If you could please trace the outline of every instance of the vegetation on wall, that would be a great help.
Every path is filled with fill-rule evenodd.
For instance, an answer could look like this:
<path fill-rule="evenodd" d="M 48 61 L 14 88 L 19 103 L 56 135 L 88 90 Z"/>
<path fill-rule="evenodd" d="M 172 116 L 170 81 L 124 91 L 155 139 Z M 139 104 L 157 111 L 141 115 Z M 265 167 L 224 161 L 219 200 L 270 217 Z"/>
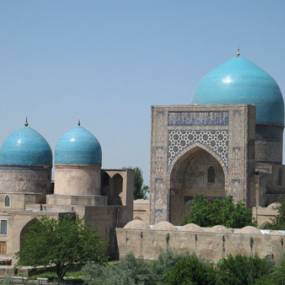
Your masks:
<path fill-rule="evenodd" d="M 252 225 L 252 217 L 251 210 L 247 208 L 242 202 L 234 203 L 231 197 L 228 197 L 220 199 L 215 199 L 210 202 L 207 198 L 200 196 L 196 196 L 193 200 L 191 204 L 191 209 L 190 213 L 185 218 L 185 224 L 190 223 L 194 223 L 200 226 L 207 227 L 218 225 L 223 225 L 227 227 L 236 228 L 240 228 L 248 225 Z"/>
<path fill-rule="evenodd" d="M 81 220 L 69 217 L 63 217 L 57 220 L 51 218 L 43 217 L 30 224 L 21 238 L 21 248 L 18 254 L 20 265 L 54 265 L 54 270 L 57 275 L 59 280 L 62 280 L 66 273 L 71 270 L 73 266 L 87 263 L 89 261 L 100 263 L 104 261 L 105 248 L 102 242 L 99 238 L 96 232 L 92 230 L 85 224 Z"/>

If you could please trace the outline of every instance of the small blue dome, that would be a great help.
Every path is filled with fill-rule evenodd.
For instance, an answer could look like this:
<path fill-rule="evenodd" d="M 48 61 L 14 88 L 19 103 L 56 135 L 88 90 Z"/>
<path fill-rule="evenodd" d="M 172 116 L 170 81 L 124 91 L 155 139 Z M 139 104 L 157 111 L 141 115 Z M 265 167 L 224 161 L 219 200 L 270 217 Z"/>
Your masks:
<path fill-rule="evenodd" d="M 275 80 L 267 73 L 250 61 L 242 57 L 238 56 L 226 61 L 226 62 L 207 74 L 200 82 L 196 93 L 193 99 L 193 103 L 198 104 L 251 104 L 256 106 L 256 120 L 257 124 L 277 125 L 284 126 L 284 101 L 279 87 Z"/>
<path fill-rule="evenodd" d="M 60 165 L 64 165 L 68 164 L 72 165 L 76 164 L 77 165 L 101 165 L 102 161 L 102 153 L 100 144 L 94 135 L 90 131 L 80 126 L 78 126 L 73 128 L 64 134 L 59 140 L 56 146 L 55 151 L 55 164 Z"/>
<path fill-rule="evenodd" d="M 27 126 L 26 126 L 14 132 L 6 138 L 2 145 L 0 149 L 0 165 L 11 166 L 52 166 L 52 152 L 50 147 L 48 143 L 43 136 L 33 129 Z"/>

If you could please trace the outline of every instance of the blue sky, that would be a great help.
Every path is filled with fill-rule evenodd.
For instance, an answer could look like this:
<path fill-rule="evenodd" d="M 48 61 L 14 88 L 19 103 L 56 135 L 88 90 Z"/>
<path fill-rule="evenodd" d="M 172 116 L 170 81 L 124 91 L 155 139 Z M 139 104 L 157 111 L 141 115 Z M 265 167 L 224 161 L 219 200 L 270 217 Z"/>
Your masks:
<path fill-rule="evenodd" d="M 150 153 L 150 106 L 157 104 L 185 104 L 190 103 L 200 78 L 211 69 L 234 55 L 237 47 L 241 48 L 242 55 L 250 59 L 267 71 L 275 78 L 284 94 L 285 88 L 285 0 L 279 0 L 234 0 L 197 1 L 185 0 L 104 0 L 98 1 L 76 0 L 28 0 L 24 1 L 4 0 L 0 2 L 0 142 L 12 131 L 22 126 L 27 115 L 32 126 L 45 136 L 53 149 L 58 138 L 67 130 L 75 125 L 79 117 L 83 125 L 94 133 L 101 143 L 103 151 L 103 167 L 110 168 L 132 166 L 141 166 L 148 184 Z"/>

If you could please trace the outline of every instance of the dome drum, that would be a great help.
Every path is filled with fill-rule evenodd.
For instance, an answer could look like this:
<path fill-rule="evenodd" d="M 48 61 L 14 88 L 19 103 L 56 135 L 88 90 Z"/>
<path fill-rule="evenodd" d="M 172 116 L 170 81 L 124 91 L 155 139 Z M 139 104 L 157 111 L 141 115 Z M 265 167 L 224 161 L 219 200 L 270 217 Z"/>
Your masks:
<path fill-rule="evenodd" d="M 55 165 L 55 186 L 54 193 L 61 195 L 81 196 L 90 195 L 101 195 L 101 167 L 98 165 L 77 165 L 79 166 L 71 165 Z"/>
<path fill-rule="evenodd" d="M 1 166 L 0 169 L 0 193 L 26 193 L 43 194 L 47 194 L 51 193 L 51 168 L 33 167 L 5 167 Z"/>

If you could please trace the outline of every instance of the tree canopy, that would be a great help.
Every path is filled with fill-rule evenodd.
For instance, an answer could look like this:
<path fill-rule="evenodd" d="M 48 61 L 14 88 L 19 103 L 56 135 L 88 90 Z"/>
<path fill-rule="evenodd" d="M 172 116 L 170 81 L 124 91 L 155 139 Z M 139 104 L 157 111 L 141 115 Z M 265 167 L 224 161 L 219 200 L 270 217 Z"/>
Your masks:
<path fill-rule="evenodd" d="M 54 265 L 55 271 L 59 280 L 62 280 L 67 271 L 71 269 L 74 264 L 84 264 L 89 261 L 101 263 L 104 259 L 105 247 L 95 231 L 92 230 L 85 224 L 81 220 L 68 217 L 59 218 L 58 220 L 50 218 L 44 217 L 43 218 L 36 220 L 28 226 L 22 237 L 20 252 L 18 253 L 19 259 L 19 264 L 24 265 Z"/>
<path fill-rule="evenodd" d="M 194 223 L 201 226 L 208 227 L 218 225 L 223 225 L 227 227 L 236 228 L 240 228 L 248 225 L 252 225 L 252 219 L 251 210 L 247 208 L 242 202 L 234 203 L 231 197 L 228 197 L 220 199 L 215 199 L 210 202 L 207 198 L 200 196 L 196 196 L 193 200 L 191 204 L 191 210 L 190 214 L 185 217 L 185 223 Z"/>
<path fill-rule="evenodd" d="M 136 167 L 134 168 L 132 168 L 134 172 L 134 199 L 145 199 L 147 198 L 148 190 L 148 186 L 144 185 L 144 182 L 142 172 L 140 168 Z"/>

